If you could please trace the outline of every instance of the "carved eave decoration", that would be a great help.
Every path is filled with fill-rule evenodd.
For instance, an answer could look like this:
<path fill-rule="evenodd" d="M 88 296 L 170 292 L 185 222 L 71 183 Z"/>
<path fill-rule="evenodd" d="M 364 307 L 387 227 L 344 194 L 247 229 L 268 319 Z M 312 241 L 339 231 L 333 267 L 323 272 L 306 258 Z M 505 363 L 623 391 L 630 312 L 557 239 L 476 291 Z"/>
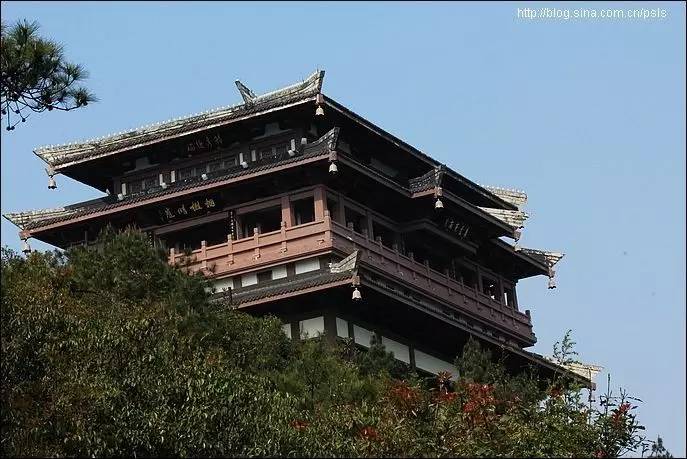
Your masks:
<path fill-rule="evenodd" d="M 559 252 L 546 251 L 542 250 L 525 248 L 521 248 L 520 251 L 524 254 L 529 256 L 543 263 L 548 267 L 549 287 L 551 289 L 556 288 L 554 277 L 555 277 L 555 271 L 553 268 L 564 256 L 564 254 Z"/>
<path fill-rule="evenodd" d="M 338 262 L 328 264 L 331 273 L 337 273 L 350 272 L 353 274 L 357 274 L 359 259 L 359 251 L 355 249 L 355 251 L 343 259 Z"/>

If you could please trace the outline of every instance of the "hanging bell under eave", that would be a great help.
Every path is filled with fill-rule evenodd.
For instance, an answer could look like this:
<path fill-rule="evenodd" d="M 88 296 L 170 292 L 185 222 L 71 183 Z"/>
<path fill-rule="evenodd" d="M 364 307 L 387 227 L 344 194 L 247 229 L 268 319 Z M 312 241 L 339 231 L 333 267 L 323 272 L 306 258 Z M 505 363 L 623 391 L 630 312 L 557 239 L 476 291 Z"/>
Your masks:
<path fill-rule="evenodd" d="M 353 292 L 352 295 L 352 299 L 356 301 L 358 301 L 362 299 L 362 297 L 361 293 L 357 287 L 355 287 Z"/>
<path fill-rule="evenodd" d="M 550 277 L 548 283 L 548 288 L 551 289 L 555 289 L 556 287 L 555 279 L 552 277 Z"/>
<path fill-rule="evenodd" d="M 338 167 L 335 162 L 331 162 L 328 169 L 329 173 L 334 174 L 336 174 L 338 171 Z"/>
<path fill-rule="evenodd" d="M 53 176 L 49 176 L 49 180 L 48 189 L 56 189 L 57 187 L 56 182 Z"/>
<path fill-rule="evenodd" d="M 315 115 L 318 116 L 324 116 L 324 111 L 321 105 L 318 105 L 316 109 Z"/>
<path fill-rule="evenodd" d="M 443 209 L 444 207 L 443 203 L 438 197 L 435 203 L 435 209 Z"/>
<path fill-rule="evenodd" d="M 31 248 L 28 242 L 28 240 L 24 239 L 23 241 L 22 252 L 25 254 L 27 254 L 31 252 Z"/>

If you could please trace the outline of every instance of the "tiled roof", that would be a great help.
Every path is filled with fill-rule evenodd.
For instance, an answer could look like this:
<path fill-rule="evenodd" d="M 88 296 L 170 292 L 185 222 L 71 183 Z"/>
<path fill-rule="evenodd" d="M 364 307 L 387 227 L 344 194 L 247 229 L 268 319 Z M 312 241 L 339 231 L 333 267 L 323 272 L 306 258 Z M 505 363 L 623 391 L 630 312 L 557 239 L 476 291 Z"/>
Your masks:
<path fill-rule="evenodd" d="M 320 270 L 296 276 L 269 281 L 259 285 L 236 289 L 232 291 L 231 300 L 231 305 L 239 305 L 267 297 L 271 297 L 294 292 L 308 288 L 315 287 L 351 278 L 352 274 L 348 271 L 333 273 L 328 269 L 320 269 Z"/>
<path fill-rule="evenodd" d="M 527 196 L 525 192 L 513 189 L 509 189 L 498 187 L 480 185 L 484 188 L 500 198 L 505 201 L 517 206 L 519 210 L 527 201 Z"/>
<path fill-rule="evenodd" d="M 525 254 L 540 261 L 541 262 L 550 267 L 554 266 L 558 261 L 564 257 L 564 254 L 559 252 L 554 252 L 535 249 L 525 248 L 524 247 L 519 250 Z"/>
<path fill-rule="evenodd" d="M 251 286 L 234 289 L 231 294 L 231 304 L 236 306 L 264 298 L 276 296 L 318 286 L 349 279 L 356 274 L 358 262 L 358 252 L 356 249 L 353 253 L 336 263 L 330 263 L 329 267 L 293 276 L 269 281 Z M 226 294 L 217 294 L 218 301 L 226 301 Z"/>
<path fill-rule="evenodd" d="M 357 269 L 358 265 L 359 258 L 358 256 L 360 251 L 356 250 L 348 256 L 338 262 L 330 264 L 330 270 L 332 273 L 351 272 Z"/>
<path fill-rule="evenodd" d="M 514 228 L 522 228 L 524 225 L 524 221 L 529 217 L 527 213 L 519 210 L 516 211 L 512 210 L 499 209 L 483 207 L 478 207 L 482 210 L 496 218 L 513 227 Z"/>
<path fill-rule="evenodd" d="M 100 205 L 94 205 L 94 199 L 81 204 L 84 206 L 74 205 L 67 208 L 36 210 L 24 212 L 3 214 L 2 215 L 21 229 L 31 229 L 123 206 L 147 200 L 153 198 L 210 184 L 245 175 L 263 171 L 309 158 L 327 154 L 336 148 L 339 132 L 339 128 L 334 128 L 317 140 L 305 145 L 300 153 L 296 152 L 293 158 L 285 154 L 272 159 L 255 162 L 245 169 L 240 166 L 230 169 L 207 174 L 208 180 L 203 180 L 199 177 L 190 180 L 171 183 L 166 189 L 158 186 L 147 192 L 128 196 L 119 202 L 113 195 L 100 199 Z"/>
<path fill-rule="evenodd" d="M 35 210 L 3 214 L 3 216 L 22 230 L 33 224 L 40 224 L 44 222 L 70 216 L 77 212 L 80 209 L 69 209 L 62 207 L 58 208 Z"/>
<path fill-rule="evenodd" d="M 232 106 L 222 107 L 197 114 L 137 128 L 126 132 L 122 132 L 84 141 L 55 146 L 46 146 L 37 148 L 34 152 L 51 166 L 56 168 L 113 154 L 125 148 L 163 138 L 175 137 L 200 128 L 216 125 L 239 117 L 260 112 L 313 97 L 320 92 L 322 86 L 324 71 L 317 71 L 306 79 L 293 85 L 268 93 L 247 100 L 243 90 L 244 103 Z"/>

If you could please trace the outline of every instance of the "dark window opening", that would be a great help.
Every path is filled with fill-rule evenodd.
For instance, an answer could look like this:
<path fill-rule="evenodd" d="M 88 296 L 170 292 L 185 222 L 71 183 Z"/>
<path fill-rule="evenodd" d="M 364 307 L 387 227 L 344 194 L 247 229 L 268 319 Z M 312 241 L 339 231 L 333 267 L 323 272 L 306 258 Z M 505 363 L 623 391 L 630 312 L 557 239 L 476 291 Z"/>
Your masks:
<path fill-rule="evenodd" d="M 276 153 L 276 149 L 270 146 L 271 147 L 266 147 L 261 149 L 259 152 L 259 159 L 266 159 L 275 157 Z"/>
<path fill-rule="evenodd" d="M 475 271 L 467 267 L 461 266 L 458 270 L 462 283 L 467 287 L 474 289 L 477 285 L 477 277 Z"/>
<path fill-rule="evenodd" d="M 254 233 L 254 228 L 258 228 L 258 233 L 261 234 L 279 230 L 281 227 L 281 206 L 275 206 L 269 208 L 253 212 L 246 214 L 241 217 L 242 225 L 241 225 L 243 237 L 251 237 Z"/>
<path fill-rule="evenodd" d="M 374 239 L 380 238 L 383 245 L 387 247 L 392 248 L 395 241 L 395 234 L 392 230 L 387 227 L 377 223 L 373 221 L 373 231 Z"/>
<path fill-rule="evenodd" d="M 288 148 L 288 143 L 281 143 L 267 146 L 258 147 L 256 159 L 261 160 L 266 160 L 284 158 L 287 152 Z"/>
<path fill-rule="evenodd" d="M 314 198 L 312 197 L 302 199 L 298 200 L 292 202 L 292 206 L 294 214 L 294 224 L 299 225 L 315 221 L 314 204 Z"/>
<path fill-rule="evenodd" d="M 279 158 L 284 158 L 286 154 L 288 149 L 288 145 L 286 144 L 281 144 L 276 146 L 276 156 Z"/>
<path fill-rule="evenodd" d="M 205 240 L 207 246 L 211 246 L 226 243 L 229 232 L 228 222 L 224 221 L 217 221 L 171 233 L 165 234 L 159 237 L 160 243 L 169 248 L 174 247 L 177 253 L 188 251 L 196 250 L 201 248 L 201 241 Z"/>
<path fill-rule="evenodd" d="M 224 169 L 223 161 L 217 160 L 219 161 L 213 161 L 209 163 L 208 164 L 208 172 L 213 172 L 215 171 Z"/>
<path fill-rule="evenodd" d="M 272 270 L 267 270 L 269 271 L 265 271 L 257 273 L 257 279 L 258 283 L 263 283 L 272 280 Z"/>
<path fill-rule="evenodd" d="M 146 191 L 159 185 L 158 181 L 160 177 L 156 174 L 143 178 L 133 180 L 126 182 L 126 193 L 129 194 L 140 193 L 138 192 Z"/>
<path fill-rule="evenodd" d="M 340 223 L 343 223 L 338 221 L 339 208 L 339 204 L 337 200 L 328 197 L 326 200 L 327 210 L 329 211 L 331 219 Z"/>
<path fill-rule="evenodd" d="M 360 234 L 363 234 L 363 229 L 367 229 L 367 218 L 362 214 L 358 212 L 347 207 L 345 207 L 345 214 L 346 226 L 349 226 L 351 223 L 354 231 Z"/>
<path fill-rule="evenodd" d="M 228 156 L 211 162 L 207 164 L 207 173 L 218 171 L 230 169 L 238 165 L 238 158 L 235 154 L 231 156 Z"/>
<path fill-rule="evenodd" d="M 482 276 L 482 290 L 484 294 L 488 296 L 492 299 L 498 301 L 499 296 L 498 295 L 498 285 L 497 281 L 493 279 L 486 276 Z"/>
<path fill-rule="evenodd" d="M 199 171 L 199 167 L 195 166 L 184 168 L 178 170 L 176 174 L 176 180 L 182 180 L 189 179 L 198 176 L 203 173 Z"/>

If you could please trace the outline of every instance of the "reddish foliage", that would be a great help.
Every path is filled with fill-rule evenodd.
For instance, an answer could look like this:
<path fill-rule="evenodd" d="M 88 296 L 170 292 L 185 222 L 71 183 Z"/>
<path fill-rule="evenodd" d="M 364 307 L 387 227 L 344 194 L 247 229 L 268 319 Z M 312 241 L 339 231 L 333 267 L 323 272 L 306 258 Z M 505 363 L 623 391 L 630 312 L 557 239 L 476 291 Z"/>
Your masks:
<path fill-rule="evenodd" d="M 453 401 L 457 396 L 458 395 L 454 392 L 449 392 L 445 390 L 441 389 L 443 390 L 440 390 L 436 397 L 436 401 L 443 403 L 449 403 Z"/>
<path fill-rule="evenodd" d="M 549 395 L 554 398 L 559 398 L 562 394 L 562 390 L 559 388 L 551 388 L 549 391 Z"/>
<path fill-rule="evenodd" d="M 486 422 L 493 418 L 492 410 L 496 404 L 496 400 L 492 393 L 494 389 L 492 385 L 472 383 L 467 383 L 464 387 L 467 397 L 462 409 L 464 413 L 468 414 L 470 421 L 476 424 Z"/>
<path fill-rule="evenodd" d="M 418 402 L 420 397 L 417 389 L 411 387 L 404 381 L 400 382 L 394 382 L 393 386 L 390 391 L 390 397 L 396 404 L 408 409 L 413 409 Z"/>
<path fill-rule="evenodd" d="M 374 440 L 378 440 L 378 433 L 377 431 L 374 427 L 370 426 L 365 426 L 367 427 L 363 427 L 360 431 L 360 436 L 365 439 L 370 441 Z"/>
<path fill-rule="evenodd" d="M 291 427 L 292 427 L 297 430 L 302 430 L 306 428 L 310 424 L 306 421 L 302 420 L 295 420 L 290 423 Z"/>
<path fill-rule="evenodd" d="M 611 417 L 613 423 L 616 427 L 620 425 L 624 420 L 626 415 L 631 408 L 631 404 L 626 402 L 620 405 L 617 409 L 613 410 L 613 413 Z"/>

